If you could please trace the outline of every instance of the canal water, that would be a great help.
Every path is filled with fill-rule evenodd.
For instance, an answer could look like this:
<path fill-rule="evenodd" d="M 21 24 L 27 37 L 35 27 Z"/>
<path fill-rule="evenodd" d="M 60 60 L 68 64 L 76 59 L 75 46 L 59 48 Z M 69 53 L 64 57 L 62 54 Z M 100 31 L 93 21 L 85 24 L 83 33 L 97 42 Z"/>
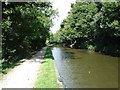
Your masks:
<path fill-rule="evenodd" d="M 56 65 L 59 73 L 61 77 L 63 84 L 65 88 L 118 88 L 118 57 L 114 57 L 100 54 L 92 51 L 81 49 L 75 49 L 65 48 L 55 47 L 51 49 L 53 50 L 52 51 L 55 62 Z"/>

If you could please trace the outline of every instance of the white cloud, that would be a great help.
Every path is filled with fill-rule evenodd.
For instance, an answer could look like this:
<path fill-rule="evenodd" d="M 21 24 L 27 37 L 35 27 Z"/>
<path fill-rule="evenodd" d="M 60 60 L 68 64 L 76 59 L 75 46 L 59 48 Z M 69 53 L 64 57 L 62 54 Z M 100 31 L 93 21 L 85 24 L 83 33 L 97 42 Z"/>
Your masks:
<path fill-rule="evenodd" d="M 73 3 L 77 0 L 53 0 L 53 9 L 58 9 L 59 15 L 59 17 L 53 20 L 54 24 L 55 24 L 51 29 L 51 30 L 54 34 L 57 30 L 59 30 L 61 22 L 67 17 L 68 13 L 69 12 L 71 7 L 71 3 Z"/>

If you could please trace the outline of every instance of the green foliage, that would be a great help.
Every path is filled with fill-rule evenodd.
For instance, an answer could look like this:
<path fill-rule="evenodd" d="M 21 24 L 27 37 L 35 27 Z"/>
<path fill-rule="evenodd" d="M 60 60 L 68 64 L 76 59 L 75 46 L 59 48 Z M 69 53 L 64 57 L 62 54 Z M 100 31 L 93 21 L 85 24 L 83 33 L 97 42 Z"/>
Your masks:
<path fill-rule="evenodd" d="M 51 3 L 47 2 L 37 2 L 39 3 L 33 2 L 28 3 L 26 2 L 10 2 L 7 4 L 6 5 L 3 1 L 2 6 L 2 27 L 2 59 L 4 59 L 3 66 L 3 68 L 9 67 L 13 62 L 17 62 L 19 60 L 23 58 L 25 58 L 30 55 L 32 51 L 38 50 L 42 47 L 45 46 L 46 38 L 47 38 L 49 34 L 49 30 L 52 25 L 52 20 L 55 16 L 56 14 L 54 10 L 52 8 Z"/>
<path fill-rule="evenodd" d="M 100 14 L 101 18 L 97 21 L 96 32 L 96 36 L 95 34 L 96 40 L 95 38 L 96 44 L 96 50 L 99 51 L 114 55 L 118 55 L 119 57 L 120 53 L 120 41 L 119 43 L 120 35 L 119 37 L 120 31 L 120 20 L 119 13 L 120 9 L 119 6 L 120 8 L 120 3 L 118 2 L 104 2 L 106 3 L 102 3 L 102 6 L 101 11 L 97 12 L 102 14 Z"/>
<path fill-rule="evenodd" d="M 83 48 L 94 49 L 97 51 L 103 52 L 108 54 L 117 55 L 119 56 L 120 54 L 120 41 L 119 43 L 120 35 L 120 12 L 119 14 L 120 8 L 120 2 L 76 2 L 76 3 L 71 5 L 71 9 L 69 13 L 67 18 L 61 23 L 61 27 L 59 31 L 56 33 L 55 37 L 57 42 L 64 43 L 68 46 L 78 48 Z"/>
<path fill-rule="evenodd" d="M 95 50 L 95 47 L 93 45 L 89 45 L 86 47 L 90 50 Z"/>
<path fill-rule="evenodd" d="M 50 30 L 49 32 L 49 37 L 47 39 L 46 43 L 47 45 L 55 43 L 54 42 L 54 37 L 52 32 Z"/>

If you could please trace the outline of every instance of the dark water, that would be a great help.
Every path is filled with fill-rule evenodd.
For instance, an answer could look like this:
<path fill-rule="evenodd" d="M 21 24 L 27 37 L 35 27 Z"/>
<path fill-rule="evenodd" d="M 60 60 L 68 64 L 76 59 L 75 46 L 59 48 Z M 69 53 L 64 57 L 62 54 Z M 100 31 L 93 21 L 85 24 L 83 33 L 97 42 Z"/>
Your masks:
<path fill-rule="evenodd" d="M 76 49 L 64 48 L 54 47 L 52 50 L 53 56 L 55 60 L 56 65 L 59 73 L 63 81 L 63 83 L 64 87 L 69 88 L 118 88 L 118 58 L 100 54 L 98 53 L 86 50 L 78 49 L 80 50 Z"/>

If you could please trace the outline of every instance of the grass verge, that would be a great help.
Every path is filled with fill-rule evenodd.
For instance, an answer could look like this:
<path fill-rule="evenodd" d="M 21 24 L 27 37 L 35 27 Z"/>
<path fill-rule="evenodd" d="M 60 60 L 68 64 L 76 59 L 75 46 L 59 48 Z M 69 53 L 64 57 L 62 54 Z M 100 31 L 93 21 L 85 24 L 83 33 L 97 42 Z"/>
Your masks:
<path fill-rule="evenodd" d="M 41 64 L 40 70 L 38 74 L 38 77 L 35 83 L 34 87 L 37 88 L 59 88 L 59 84 L 57 82 L 56 72 L 55 71 L 53 58 L 52 53 L 50 48 L 47 48 L 46 50 L 45 57 L 44 58 L 45 62 Z"/>

